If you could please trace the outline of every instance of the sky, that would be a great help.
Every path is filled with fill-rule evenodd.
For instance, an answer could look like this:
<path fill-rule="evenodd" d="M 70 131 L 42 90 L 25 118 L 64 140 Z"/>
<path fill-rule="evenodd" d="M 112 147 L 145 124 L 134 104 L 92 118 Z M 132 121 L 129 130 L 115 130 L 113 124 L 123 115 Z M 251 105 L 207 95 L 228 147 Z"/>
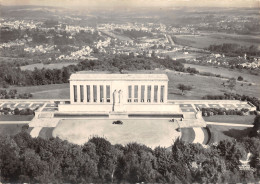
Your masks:
<path fill-rule="evenodd" d="M 47 6 L 72 7 L 79 7 L 83 8 L 90 7 L 118 7 L 118 8 L 122 7 L 126 8 L 137 7 L 178 7 L 182 6 L 191 7 L 260 7 L 260 0 L 0 0 L 1 5 L 40 5 Z"/>

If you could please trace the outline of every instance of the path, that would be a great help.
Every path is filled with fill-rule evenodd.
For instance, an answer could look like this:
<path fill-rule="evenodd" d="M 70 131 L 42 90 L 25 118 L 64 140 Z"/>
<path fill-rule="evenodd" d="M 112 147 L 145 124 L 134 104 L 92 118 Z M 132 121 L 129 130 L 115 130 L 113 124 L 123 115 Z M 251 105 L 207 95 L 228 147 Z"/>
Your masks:
<path fill-rule="evenodd" d="M 34 127 L 30 133 L 31 137 L 36 138 L 37 138 L 42 128 L 43 127 Z"/>
<path fill-rule="evenodd" d="M 223 123 L 217 122 L 206 122 L 206 124 L 212 125 L 227 126 L 235 126 L 248 127 L 252 127 L 255 125 L 241 124 L 228 123 L 222 122 Z"/>
<path fill-rule="evenodd" d="M 201 127 L 197 127 L 193 128 L 193 129 L 195 133 L 195 140 L 194 138 L 193 143 L 198 143 L 203 144 L 204 138 L 204 132 L 203 132 Z"/>
<path fill-rule="evenodd" d="M 43 93 L 56 91 L 60 91 L 62 89 L 69 89 L 69 87 L 65 87 L 67 88 L 61 88 L 57 89 L 47 90 L 41 91 L 33 92 L 30 94 L 36 94 Z"/>

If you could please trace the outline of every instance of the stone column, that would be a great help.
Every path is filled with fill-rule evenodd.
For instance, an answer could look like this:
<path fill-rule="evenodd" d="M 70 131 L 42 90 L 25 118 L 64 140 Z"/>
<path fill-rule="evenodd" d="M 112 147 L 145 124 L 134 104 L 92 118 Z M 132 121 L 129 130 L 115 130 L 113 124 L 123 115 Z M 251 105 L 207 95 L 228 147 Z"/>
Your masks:
<path fill-rule="evenodd" d="M 77 101 L 79 104 L 81 99 L 79 98 L 81 98 L 80 93 L 80 85 L 77 85 Z"/>
<path fill-rule="evenodd" d="M 71 84 L 70 87 L 70 103 L 73 104 L 74 102 L 74 85 Z"/>
<path fill-rule="evenodd" d="M 132 85 L 132 92 L 131 101 L 133 104 L 134 100 L 134 85 Z"/>
<path fill-rule="evenodd" d="M 151 103 L 155 102 L 154 101 L 154 85 L 151 85 Z"/>
<path fill-rule="evenodd" d="M 168 98 L 167 100 L 168 89 L 168 85 L 166 84 L 164 88 L 164 99 L 163 99 L 165 104 L 166 103 L 167 103 Z"/>
<path fill-rule="evenodd" d="M 157 98 L 157 103 L 160 103 L 161 91 L 161 85 L 158 85 Z"/>
<path fill-rule="evenodd" d="M 147 88 L 148 89 L 147 85 L 144 85 L 144 103 L 147 103 L 147 98 L 148 92 Z"/>
<path fill-rule="evenodd" d="M 94 92 L 93 94 L 94 89 L 93 91 L 93 85 L 90 85 L 90 103 L 91 103 L 95 102 L 93 101 L 94 97 Z"/>
<path fill-rule="evenodd" d="M 86 85 L 83 85 L 83 97 L 84 97 L 83 101 L 86 105 L 87 101 L 87 89 Z"/>
<path fill-rule="evenodd" d="M 138 103 L 141 103 L 141 85 L 138 85 Z"/>
<path fill-rule="evenodd" d="M 97 103 L 100 103 L 100 85 L 97 85 Z"/>
<path fill-rule="evenodd" d="M 112 88 L 112 85 L 110 85 L 110 91 L 109 89 L 110 92 L 110 96 L 109 94 L 110 99 L 110 103 L 113 103 Z"/>
<path fill-rule="evenodd" d="M 103 93 L 104 103 L 107 103 L 106 90 L 106 85 L 103 85 Z"/>

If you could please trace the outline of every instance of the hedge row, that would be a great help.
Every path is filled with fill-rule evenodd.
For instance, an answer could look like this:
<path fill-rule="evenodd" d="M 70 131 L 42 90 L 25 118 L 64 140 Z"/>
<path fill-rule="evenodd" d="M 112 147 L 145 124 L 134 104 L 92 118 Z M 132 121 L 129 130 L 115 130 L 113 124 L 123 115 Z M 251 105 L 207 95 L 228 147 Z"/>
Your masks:
<path fill-rule="evenodd" d="M 0 90 L 0 99 L 28 99 L 32 97 L 33 95 L 30 93 L 26 93 L 18 94 L 16 89 L 12 89 L 8 91 L 6 90 Z"/>
<path fill-rule="evenodd" d="M 240 116 L 245 115 L 249 115 L 249 113 L 255 113 L 253 112 L 249 112 L 249 109 L 240 109 L 242 110 L 234 109 L 230 109 L 228 110 L 224 108 L 219 108 L 221 109 L 215 108 L 203 108 L 201 109 L 202 113 L 202 116 L 206 116 L 221 115 L 242 115 Z"/>
<path fill-rule="evenodd" d="M 4 114 L 5 115 L 11 114 L 18 115 L 34 115 L 34 112 L 36 109 L 33 110 L 29 108 L 18 110 L 20 109 L 16 108 L 13 110 L 9 108 L 4 108 L 0 110 L 0 112 Z"/>
<path fill-rule="evenodd" d="M 231 93 L 224 93 L 224 95 L 207 95 L 203 97 L 203 99 L 216 100 L 236 100 L 247 101 L 251 103 L 255 106 L 256 106 L 257 110 L 260 110 L 260 100 L 258 98 L 254 97 L 249 97 L 251 96 L 237 94 Z"/>

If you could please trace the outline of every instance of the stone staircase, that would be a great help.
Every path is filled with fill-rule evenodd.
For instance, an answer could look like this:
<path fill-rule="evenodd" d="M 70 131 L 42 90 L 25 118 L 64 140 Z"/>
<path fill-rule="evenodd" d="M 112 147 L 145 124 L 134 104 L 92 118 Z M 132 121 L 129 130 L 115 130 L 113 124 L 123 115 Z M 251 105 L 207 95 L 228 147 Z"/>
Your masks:
<path fill-rule="evenodd" d="M 126 112 L 110 112 L 109 115 L 109 119 L 128 119 L 128 113 Z"/>

